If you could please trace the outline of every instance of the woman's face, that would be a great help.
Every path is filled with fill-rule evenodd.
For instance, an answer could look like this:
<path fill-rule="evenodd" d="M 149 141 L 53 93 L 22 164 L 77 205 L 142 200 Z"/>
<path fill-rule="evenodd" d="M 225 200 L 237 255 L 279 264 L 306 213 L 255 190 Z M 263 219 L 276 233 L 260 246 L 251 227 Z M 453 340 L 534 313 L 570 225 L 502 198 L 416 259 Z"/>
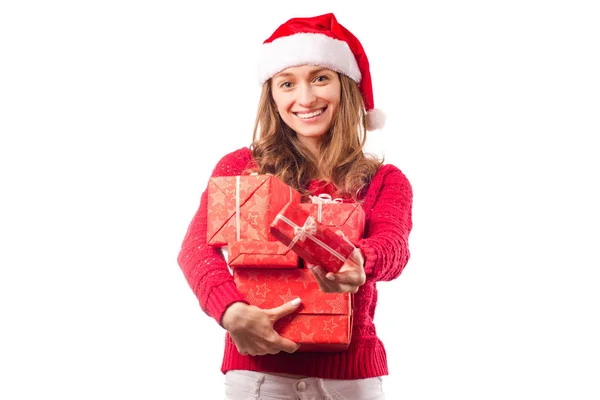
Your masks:
<path fill-rule="evenodd" d="M 297 133 L 299 140 L 310 147 L 319 141 L 321 136 L 329 130 L 334 116 L 340 104 L 341 83 L 337 72 L 319 66 L 305 65 L 285 69 L 274 76 L 271 84 L 272 95 L 278 111 L 283 121 Z"/>

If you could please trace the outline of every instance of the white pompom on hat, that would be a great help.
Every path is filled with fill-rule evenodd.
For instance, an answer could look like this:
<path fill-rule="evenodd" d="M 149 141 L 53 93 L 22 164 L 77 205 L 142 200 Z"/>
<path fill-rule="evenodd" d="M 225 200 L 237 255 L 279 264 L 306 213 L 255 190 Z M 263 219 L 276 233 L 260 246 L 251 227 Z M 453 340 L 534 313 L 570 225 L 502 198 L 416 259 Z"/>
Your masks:
<path fill-rule="evenodd" d="M 385 121 L 385 114 L 380 110 L 374 108 L 373 92 L 369 64 L 366 54 L 359 40 L 349 31 L 337 22 L 333 13 L 307 18 L 293 18 L 281 25 L 262 45 L 259 60 L 259 82 L 262 84 L 279 72 L 289 67 L 304 65 L 318 65 L 334 70 L 347 76 L 357 82 L 364 101 L 367 114 L 367 122 L 366 127 L 369 131 L 383 128 Z"/>

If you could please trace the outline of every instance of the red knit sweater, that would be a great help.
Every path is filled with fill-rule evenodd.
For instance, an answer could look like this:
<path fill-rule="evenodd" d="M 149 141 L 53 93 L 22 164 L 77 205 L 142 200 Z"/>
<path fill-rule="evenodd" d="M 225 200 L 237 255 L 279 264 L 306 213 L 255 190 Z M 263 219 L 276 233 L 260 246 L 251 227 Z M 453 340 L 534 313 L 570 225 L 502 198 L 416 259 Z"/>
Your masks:
<path fill-rule="evenodd" d="M 351 344 L 345 352 L 315 353 L 280 353 L 275 355 L 241 356 L 227 332 L 221 372 L 236 369 L 294 374 L 332 379 L 361 379 L 388 374 L 386 354 L 383 344 L 377 336 L 373 321 L 377 299 L 376 281 L 390 281 L 398 277 L 409 259 L 408 239 L 412 226 L 412 187 L 403 173 L 393 165 L 388 164 L 381 167 L 372 180 L 366 194 L 363 207 L 366 214 L 365 237 L 354 244 L 366 255 L 364 267 L 367 280 L 355 295 L 353 331 Z M 220 323 L 222 317 L 228 306 L 237 301 L 245 301 L 243 295 L 237 290 L 221 250 L 206 245 L 207 218 L 207 190 L 201 196 L 200 206 L 189 226 L 178 258 L 178 262 L 203 311 Z M 227 155 L 220 160 L 211 176 L 239 176 L 243 170 L 254 162 L 249 148 L 242 148 Z M 325 192 L 331 194 L 332 186 L 320 187 L 317 181 L 312 181 L 308 189 L 315 195 Z"/>

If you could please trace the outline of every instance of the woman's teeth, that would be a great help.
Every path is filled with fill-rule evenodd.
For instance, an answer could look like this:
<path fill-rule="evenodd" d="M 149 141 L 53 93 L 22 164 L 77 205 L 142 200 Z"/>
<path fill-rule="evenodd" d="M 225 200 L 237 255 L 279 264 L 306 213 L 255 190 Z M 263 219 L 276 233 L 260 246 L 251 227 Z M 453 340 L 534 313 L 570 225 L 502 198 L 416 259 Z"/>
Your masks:
<path fill-rule="evenodd" d="M 308 113 L 295 113 L 299 118 L 306 119 L 312 118 L 321 114 L 324 112 L 324 109 L 321 109 L 314 112 Z"/>

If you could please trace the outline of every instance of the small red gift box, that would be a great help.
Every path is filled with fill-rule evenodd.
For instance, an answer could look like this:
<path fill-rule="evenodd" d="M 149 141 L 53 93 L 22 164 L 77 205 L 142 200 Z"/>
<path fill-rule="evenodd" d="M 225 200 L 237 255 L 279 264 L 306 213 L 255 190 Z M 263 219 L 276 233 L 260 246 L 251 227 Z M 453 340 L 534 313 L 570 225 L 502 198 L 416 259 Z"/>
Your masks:
<path fill-rule="evenodd" d="M 349 293 L 325 293 L 321 291 L 315 279 L 309 270 L 300 268 L 292 269 L 240 269 L 234 268 L 233 273 L 234 281 L 249 303 L 263 309 L 275 308 L 298 297 L 303 301 L 297 311 L 280 319 L 274 324 L 274 328 L 281 336 L 301 345 L 298 351 L 344 351 L 350 343 L 352 331 L 352 307 L 353 295 Z"/>
<path fill-rule="evenodd" d="M 228 248 L 228 264 L 233 267 L 238 268 L 298 268 L 298 255 L 282 243 L 278 241 L 266 242 L 268 241 L 257 241 L 243 240 L 229 243 Z"/>
<path fill-rule="evenodd" d="M 280 180 L 270 175 L 246 175 L 242 176 L 216 177 L 209 178 L 208 188 L 207 245 L 221 247 L 238 240 L 276 241 L 269 231 L 269 226 L 276 214 L 289 202 L 300 202 L 301 194 Z"/>
<path fill-rule="evenodd" d="M 339 234 L 341 233 L 351 241 L 357 241 L 363 237 L 365 224 L 365 214 L 361 205 L 357 203 L 343 203 L 341 199 L 332 199 L 330 195 L 326 194 L 322 194 L 318 196 L 310 196 L 311 203 L 302 203 L 302 208 L 315 218 L 319 222 Z"/>
<path fill-rule="evenodd" d="M 337 272 L 355 249 L 354 245 L 344 238 L 317 221 L 297 203 L 289 203 L 276 216 L 271 225 L 271 232 L 274 237 L 290 248 L 306 261 L 312 264 L 320 266 L 331 272 Z"/>

